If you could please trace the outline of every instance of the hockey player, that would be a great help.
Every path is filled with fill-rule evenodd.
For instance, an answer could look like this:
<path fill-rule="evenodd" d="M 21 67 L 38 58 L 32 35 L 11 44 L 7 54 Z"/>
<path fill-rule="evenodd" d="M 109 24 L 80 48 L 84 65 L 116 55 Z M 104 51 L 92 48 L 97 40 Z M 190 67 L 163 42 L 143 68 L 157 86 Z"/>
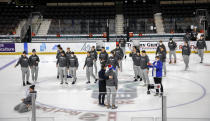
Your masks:
<path fill-rule="evenodd" d="M 66 57 L 69 58 L 71 54 L 70 48 L 68 46 L 66 52 Z"/>
<path fill-rule="evenodd" d="M 32 106 L 32 94 L 30 93 L 35 93 L 35 97 L 36 99 L 36 95 L 37 93 L 34 88 L 35 88 L 35 85 L 31 85 L 29 88 L 29 93 L 26 98 L 20 100 L 22 101 L 22 102 L 16 106 L 15 106 L 14 110 L 20 113 L 30 112 L 29 111 L 31 110 Z"/>
<path fill-rule="evenodd" d="M 86 67 L 86 76 L 88 81 L 85 83 L 89 84 L 90 82 L 90 76 L 92 76 L 95 80 L 95 84 L 97 81 L 97 80 L 94 74 L 93 73 L 93 67 L 94 59 L 96 58 L 91 57 L 90 52 L 89 50 L 87 53 L 87 55 L 83 69 Z"/>
<path fill-rule="evenodd" d="M 133 66 L 135 75 L 135 81 L 134 79 L 135 82 L 138 81 L 138 76 L 142 77 L 142 71 L 140 65 L 141 61 L 141 57 L 140 52 L 141 51 L 137 50 L 136 54 L 133 54 L 132 57 L 134 65 L 133 64 L 134 68 Z"/>
<path fill-rule="evenodd" d="M 23 86 L 27 85 L 25 84 L 29 85 L 31 84 L 29 81 L 30 72 L 29 69 L 29 60 L 27 56 L 26 55 L 26 51 L 23 51 L 23 52 L 16 65 L 14 66 L 16 67 L 20 64 L 21 65 L 22 77 L 23 82 Z M 26 84 L 25 82 L 26 79 Z"/>
<path fill-rule="evenodd" d="M 164 76 L 166 76 L 166 50 L 165 52 L 164 48 L 160 47 L 160 53 L 159 51 L 158 55 L 160 58 L 161 63 L 162 61 L 163 67 L 162 67 L 164 71 Z"/>
<path fill-rule="evenodd" d="M 77 79 L 76 74 L 76 70 L 77 70 L 79 65 L 78 61 L 78 57 L 77 59 L 76 55 L 74 55 L 74 52 L 71 52 L 69 59 L 68 57 L 69 61 L 69 72 L 70 74 L 73 78 L 73 80 L 72 84 L 76 84 L 75 83 Z"/>
<path fill-rule="evenodd" d="M 58 50 L 56 56 L 57 61 L 58 59 L 61 55 L 61 54 L 63 51 L 62 46 L 61 48 L 58 44 Z M 59 72 L 59 68 L 57 66 L 57 79 L 59 79 L 59 74 L 60 76 Z"/>
<path fill-rule="evenodd" d="M 200 39 L 199 38 L 196 44 L 198 51 L 198 55 L 199 55 L 201 59 L 200 63 L 203 63 L 204 49 L 204 47 L 207 51 L 207 48 L 206 43 L 204 39 L 204 35 L 202 35 L 201 34 Z"/>
<path fill-rule="evenodd" d="M 68 60 L 71 54 L 70 48 L 68 47 L 67 46 L 66 57 L 68 58 Z M 67 72 L 67 78 L 72 78 L 72 77 L 69 70 Z"/>
<path fill-rule="evenodd" d="M 186 71 L 189 67 L 189 57 L 191 53 L 191 51 L 190 47 L 187 42 L 188 41 L 185 41 L 183 46 L 182 49 L 182 54 L 185 65 L 185 69 Z"/>
<path fill-rule="evenodd" d="M 93 59 L 94 57 L 93 63 L 95 70 L 95 76 L 97 76 L 97 63 L 98 53 L 96 51 L 95 46 L 92 46 L 91 49 L 90 54 Z"/>
<path fill-rule="evenodd" d="M 65 52 L 64 51 L 60 53 L 61 55 L 60 57 L 59 55 L 56 65 L 58 67 L 61 81 L 60 85 L 61 84 L 63 84 L 63 77 L 66 85 L 67 83 L 68 85 L 67 78 L 67 67 L 69 67 L 69 63 L 67 58 L 66 57 Z"/>
<path fill-rule="evenodd" d="M 105 65 L 108 59 L 108 54 L 105 49 L 106 48 L 102 47 L 101 52 L 99 55 L 99 58 L 101 65 Z"/>
<path fill-rule="evenodd" d="M 152 75 L 154 78 L 155 85 L 156 84 L 160 84 L 161 85 L 160 89 L 161 91 L 160 95 L 162 96 L 163 95 L 163 91 L 162 78 L 162 61 L 161 63 L 160 58 L 161 57 L 157 56 L 156 55 L 155 60 L 152 65 L 147 66 L 151 68 L 152 68 Z M 156 93 L 155 96 L 158 96 L 159 94 L 159 89 L 156 89 Z"/>
<path fill-rule="evenodd" d="M 148 76 L 149 70 L 148 66 L 149 62 L 150 61 L 148 56 L 147 55 L 145 50 L 142 50 L 141 59 L 140 61 L 140 65 L 142 73 L 142 77 L 144 81 L 145 84 L 143 85 L 145 86 L 150 84 L 149 77 Z"/>
<path fill-rule="evenodd" d="M 30 67 L 31 69 L 32 81 L 36 82 L 38 77 L 38 72 L 39 68 L 38 65 L 40 61 L 39 57 L 36 55 L 36 51 L 34 48 L 32 51 L 32 54 L 29 58 Z"/>
<path fill-rule="evenodd" d="M 101 71 L 100 69 L 98 76 L 99 74 L 99 84 L 98 82 L 99 86 L 98 84 L 99 90 L 99 95 L 98 99 L 99 101 L 99 105 L 105 106 L 104 102 L 106 93 L 106 80 L 109 78 L 105 75 L 106 71 L 106 66 L 103 64 L 102 63 L 101 69 Z"/>
<path fill-rule="evenodd" d="M 170 51 L 169 52 L 169 60 L 170 58 L 169 64 L 173 63 L 172 62 L 171 56 L 173 55 L 174 59 L 174 63 L 176 63 L 176 49 L 177 45 L 175 41 L 174 42 L 172 38 L 171 37 L 168 43 L 168 46 Z"/>
<path fill-rule="evenodd" d="M 115 55 L 118 60 L 118 62 L 120 66 L 120 70 L 122 73 L 122 60 L 124 56 L 123 50 L 118 46 L 120 45 L 116 45 L 116 48 L 113 50 L 111 50 L 115 52 Z"/>
<path fill-rule="evenodd" d="M 183 41 L 186 41 L 190 47 L 190 42 L 192 38 L 191 35 L 191 33 L 187 32 L 184 37 L 183 39 L 185 40 Z"/>
<path fill-rule="evenodd" d="M 120 39 L 119 42 L 121 49 L 122 47 L 123 52 L 125 55 L 125 60 L 127 56 L 126 55 L 125 49 L 126 47 L 126 40 L 124 39 Z"/>
<path fill-rule="evenodd" d="M 132 51 L 129 55 L 129 57 L 131 57 L 133 61 L 133 69 L 134 71 L 135 69 L 134 68 L 134 60 L 133 60 L 134 58 L 133 57 L 137 55 L 136 51 L 138 50 L 136 46 L 133 46 Z M 142 81 L 142 79 L 139 74 L 137 77 L 140 78 L 140 81 Z M 135 75 L 135 71 L 134 72 L 134 76 Z M 135 76 L 133 77 L 135 78 Z"/>
<path fill-rule="evenodd" d="M 160 51 L 160 49 L 161 47 L 165 49 L 164 50 L 166 53 L 166 48 L 161 39 L 159 42 L 159 44 L 156 50 L 156 56 Z"/>
<path fill-rule="evenodd" d="M 111 55 L 109 57 L 106 65 L 109 66 L 107 65 L 112 65 L 114 69 L 113 69 L 118 77 L 118 68 L 120 71 L 120 67 L 117 59 L 116 60 L 115 52 L 113 51 L 111 51 Z"/>
<path fill-rule="evenodd" d="M 118 87 L 118 79 L 116 73 L 112 70 L 114 69 L 112 65 L 108 65 L 109 69 L 106 73 L 105 75 L 109 78 L 106 80 L 106 84 L 107 98 L 107 104 L 108 102 L 107 106 L 108 110 L 110 108 L 115 109 L 118 107 L 115 105 L 116 95 Z M 111 108 L 110 100 L 111 94 L 112 96 L 112 106 Z"/>

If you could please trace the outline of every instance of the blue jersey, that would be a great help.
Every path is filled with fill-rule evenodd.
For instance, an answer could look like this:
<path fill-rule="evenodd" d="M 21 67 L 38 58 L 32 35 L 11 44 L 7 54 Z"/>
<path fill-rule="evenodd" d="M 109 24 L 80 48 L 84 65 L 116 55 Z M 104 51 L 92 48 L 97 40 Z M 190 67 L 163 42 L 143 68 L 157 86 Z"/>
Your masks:
<path fill-rule="evenodd" d="M 153 65 L 149 65 L 150 68 L 152 68 L 152 76 L 155 77 L 161 78 L 162 76 L 162 65 L 163 65 L 161 61 L 159 60 L 154 62 L 153 61 Z"/>

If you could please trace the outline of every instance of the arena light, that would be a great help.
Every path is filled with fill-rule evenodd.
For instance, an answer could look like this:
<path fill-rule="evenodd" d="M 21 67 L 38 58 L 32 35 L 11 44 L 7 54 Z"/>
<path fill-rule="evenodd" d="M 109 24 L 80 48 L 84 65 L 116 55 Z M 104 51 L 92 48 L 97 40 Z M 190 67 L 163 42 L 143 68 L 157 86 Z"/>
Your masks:
<path fill-rule="evenodd" d="M 15 35 L 16 33 L 16 31 L 13 31 L 12 34 Z"/>
<path fill-rule="evenodd" d="M 152 26 L 150 26 L 150 30 L 154 30 L 154 27 Z"/>
<path fill-rule="evenodd" d="M 61 37 L 61 35 L 59 33 L 55 36 L 57 37 Z"/>
<path fill-rule="evenodd" d="M 107 33 L 105 31 L 103 34 L 104 39 L 105 38 L 107 37 Z"/>
<path fill-rule="evenodd" d="M 134 36 L 133 32 L 129 32 L 129 37 L 133 37 Z"/>
<path fill-rule="evenodd" d="M 89 33 L 89 37 L 92 38 L 93 36 L 93 34 L 91 33 Z"/>
<path fill-rule="evenodd" d="M 190 28 L 193 29 L 194 27 L 194 25 L 191 25 Z"/>
<path fill-rule="evenodd" d="M 33 38 L 35 35 L 35 33 L 33 31 L 32 34 Z"/>

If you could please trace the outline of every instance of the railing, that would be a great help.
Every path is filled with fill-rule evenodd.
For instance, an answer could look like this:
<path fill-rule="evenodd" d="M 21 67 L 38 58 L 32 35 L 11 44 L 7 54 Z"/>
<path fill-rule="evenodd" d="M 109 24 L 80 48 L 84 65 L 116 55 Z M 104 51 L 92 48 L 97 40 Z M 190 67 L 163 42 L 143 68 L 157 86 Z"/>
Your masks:
<path fill-rule="evenodd" d="M 75 41 L 79 42 L 84 41 L 94 41 L 101 40 L 106 41 L 106 38 L 103 37 L 103 34 L 95 34 L 91 37 L 90 38 L 89 34 L 79 34 L 77 35 L 60 35 L 59 37 L 56 35 L 39 35 L 32 37 L 32 42 L 70 42 Z M 142 34 L 140 37 L 139 34 L 134 34 L 133 37 L 130 37 L 130 41 L 134 40 L 149 41 L 165 40 L 167 41 L 170 39 L 168 38 L 173 38 L 175 40 L 183 40 L 185 33 L 176 33 L 172 34 Z M 11 40 L 17 41 L 20 40 L 20 36 L 16 35 L 0 35 L 0 42 L 12 42 Z M 114 41 L 118 40 L 122 38 L 126 39 L 127 35 L 125 34 L 118 35 L 114 34 L 110 34 L 110 41 Z"/>

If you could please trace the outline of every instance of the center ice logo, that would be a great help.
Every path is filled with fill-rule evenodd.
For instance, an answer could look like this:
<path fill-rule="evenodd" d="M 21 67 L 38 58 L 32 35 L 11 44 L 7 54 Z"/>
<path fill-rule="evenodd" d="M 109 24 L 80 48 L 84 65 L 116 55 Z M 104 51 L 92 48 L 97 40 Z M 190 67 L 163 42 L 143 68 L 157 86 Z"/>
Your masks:
<path fill-rule="evenodd" d="M 122 99 L 120 100 L 125 99 L 133 99 L 137 98 L 137 87 L 136 89 L 137 85 L 134 83 L 130 84 L 124 84 L 123 87 L 118 89 L 117 94 L 118 92 L 117 96 L 117 99 Z M 91 97 L 97 99 L 98 99 L 98 90 L 97 88 L 99 87 L 95 86 L 93 87 L 89 87 L 89 89 L 91 88 L 95 88 L 90 90 L 93 90 Z M 123 84 L 118 84 L 121 85 Z"/>

